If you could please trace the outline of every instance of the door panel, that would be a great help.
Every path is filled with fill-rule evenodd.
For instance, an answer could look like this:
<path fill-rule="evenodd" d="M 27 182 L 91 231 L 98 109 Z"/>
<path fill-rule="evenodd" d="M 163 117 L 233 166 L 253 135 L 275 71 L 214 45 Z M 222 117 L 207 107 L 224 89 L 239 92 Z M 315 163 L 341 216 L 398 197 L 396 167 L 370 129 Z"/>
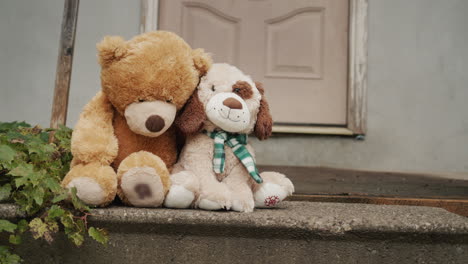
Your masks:
<path fill-rule="evenodd" d="M 323 30 L 323 10 L 319 9 L 311 8 L 310 9 L 298 10 L 284 16 L 265 21 L 266 27 L 266 77 L 273 77 L 296 78 L 313 79 L 321 79 L 323 62 L 322 54 L 323 54 L 322 34 Z M 296 36 L 302 36 L 299 42 Z"/>
<path fill-rule="evenodd" d="M 160 0 L 159 29 L 172 31 L 180 35 L 194 48 L 202 48 L 212 53 L 215 62 L 226 62 L 237 66 L 256 80 L 264 83 L 274 119 L 278 123 L 345 125 L 347 112 L 347 81 L 348 29 L 348 1 L 340 0 L 205 0 L 194 1 L 173 0 Z"/>
<path fill-rule="evenodd" d="M 193 47 L 203 47 L 208 51 L 216 55 L 216 61 L 223 61 L 236 64 L 236 59 L 238 56 L 238 44 L 240 29 L 240 24 L 238 19 L 227 15 L 209 6 L 198 3 L 186 3 L 182 5 L 181 24 L 180 31 L 185 40 Z"/>

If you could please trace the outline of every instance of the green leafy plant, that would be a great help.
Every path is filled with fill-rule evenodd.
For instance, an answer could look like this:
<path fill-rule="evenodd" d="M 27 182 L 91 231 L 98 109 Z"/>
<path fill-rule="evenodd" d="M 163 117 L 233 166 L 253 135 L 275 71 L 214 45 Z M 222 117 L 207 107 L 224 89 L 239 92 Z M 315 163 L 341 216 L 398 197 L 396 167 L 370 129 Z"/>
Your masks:
<path fill-rule="evenodd" d="M 67 237 L 78 247 L 82 244 L 86 235 L 103 244 L 107 244 L 108 238 L 106 230 L 100 228 L 88 227 L 87 218 L 90 214 L 90 208 L 83 203 L 76 195 L 76 188 L 69 192 L 60 186 L 60 182 L 69 170 L 72 157 L 70 147 L 71 129 L 63 126 L 56 130 L 50 129 L 42 129 L 37 126 L 33 127 L 24 122 L 0 123 L 0 202 L 12 202 L 18 205 L 20 211 L 25 217 L 15 223 L 5 219 L 0 219 L 0 235 L 8 237 L 9 244 L 0 246 L 0 264 L 7 263 L 21 263 L 21 258 L 13 253 L 14 246 L 21 243 L 23 235 L 30 233 L 34 239 L 43 239 L 49 243 L 53 242 L 55 234 L 62 228 Z M 53 142 L 49 143 L 50 132 L 54 133 Z M 67 202 L 70 197 L 71 203 Z"/>

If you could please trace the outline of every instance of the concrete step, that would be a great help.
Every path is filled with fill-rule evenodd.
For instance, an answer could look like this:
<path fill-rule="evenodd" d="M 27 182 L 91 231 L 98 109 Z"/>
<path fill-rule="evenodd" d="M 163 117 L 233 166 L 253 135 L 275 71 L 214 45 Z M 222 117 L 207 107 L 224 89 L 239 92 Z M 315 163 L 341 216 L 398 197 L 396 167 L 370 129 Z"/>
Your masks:
<path fill-rule="evenodd" d="M 111 237 L 108 247 L 101 246 L 93 241 L 86 241 L 84 246 L 76 248 L 61 235 L 57 236 L 56 240 L 51 246 L 43 241 L 28 240 L 16 251 L 26 258 L 26 263 L 208 263 L 406 263 L 468 263 L 468 218 L 451 213 L 439 208 L 411 206 L 397 206 L 354 204 L 300 202 L 284 202 L 281 208 L 257 210 L 253 213 L 246 214 L 231 212 L 209 212 L 196 210 L 146 209 L 126 207 L 114 207 L 93 210 L 90 220 L 95 225 L 106 228 L 110 231 Z M 14 206 L 0 204 L 0 218 L 12 218 L 17 217 Z"/>

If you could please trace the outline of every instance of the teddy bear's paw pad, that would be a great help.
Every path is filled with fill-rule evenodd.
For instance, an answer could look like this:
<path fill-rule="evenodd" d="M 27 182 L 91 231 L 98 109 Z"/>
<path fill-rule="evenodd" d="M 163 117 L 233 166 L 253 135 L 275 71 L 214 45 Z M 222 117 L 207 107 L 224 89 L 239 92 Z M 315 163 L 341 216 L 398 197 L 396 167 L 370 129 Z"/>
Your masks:
<path fill-rule="evenodd" d="M 69 182 L 66 188 L 70 190 L 71 188 L 75 187 L 77 191 L 77 196 L 84 202 L 89 205 L 98 205 L 103 203 L 105 198 L 104 190 L 96 180 L 92 178 L 86 177 L 77 177 Z"/>
<path fill-rule="evenodd" d="M 131 205 L 135 206 L 142 207 L 160 207 L 164 199 L 164 192 L 163 185 L 159 176 L 156 172 L 154 168 L 148 167 L 136 167 L 129 170 L 122 176 L 121 183 L 121 188 L 125 196 Z"/>
<path fill-rule="evenodd" d="M 289 191 L 277 184 L 271 183 L 263 183 L 261 187 L 257 191 L 254 195 L 255 203 L 255 208 L 269 208 L 274 207 L 287 197 Z"/>
<path fill-rule="evenodd" d="M 254 208 L 254 201 L 251 199 L 247 200 L 233 200 L 231 209 L 234 211 L 243 212 L 253 212 Z"/>
<path fill-rule="evenodd" d="M 200 209 L 213 211 L 218 210 L 225 209 L 229 210 L 229 208 L 225 205 L 223 205 L 217 202 L 206 199 L 201 199 L 198 204 L 198 206 Z"/>
<path fill-rule="evenodd" d="M 188 190 L 184 187 L 180 185 L 172 185 L 170 190 L 167 195 L 164 203 L 165 207 L 172 208 L 178 208 L 182 209 L 185 208 L 189 208 L 195 198 L 195 194 L 191 191 Z"/>

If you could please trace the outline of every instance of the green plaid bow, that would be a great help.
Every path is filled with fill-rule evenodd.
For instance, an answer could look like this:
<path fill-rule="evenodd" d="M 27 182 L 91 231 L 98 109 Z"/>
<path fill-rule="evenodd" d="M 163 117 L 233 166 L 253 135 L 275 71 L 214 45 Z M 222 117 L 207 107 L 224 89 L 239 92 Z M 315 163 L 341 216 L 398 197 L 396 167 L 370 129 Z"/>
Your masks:
<path fill-rule="evenodd" d="M 247 170 L 252 178 L 258 183 L 262 183 L 263 181 L 259 174 L 253 158 L 245 146 L 247 143 L 247 134 L 240 134 L 228 133 L 224 131 L 215 131 L 213 132 L 206 132 L 207 135 L 214 139 L 213 170 L 214 168 L 215 173 L 223 173 L 225 165 L 225 156 L 224 143 L 231 147 L 235 155 L 241 162 Z"/>

